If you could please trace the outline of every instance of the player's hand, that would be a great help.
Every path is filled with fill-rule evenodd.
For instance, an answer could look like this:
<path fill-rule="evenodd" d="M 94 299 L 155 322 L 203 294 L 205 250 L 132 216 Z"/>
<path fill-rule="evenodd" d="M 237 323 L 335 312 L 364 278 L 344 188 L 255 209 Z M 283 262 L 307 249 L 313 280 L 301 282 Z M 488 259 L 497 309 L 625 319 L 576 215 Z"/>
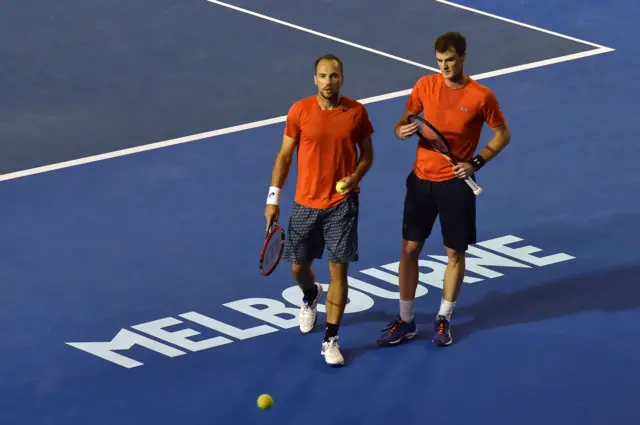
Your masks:
<path fill-rule="evenodd" d="M 266 231 L 268 231 L 273 224 L 278 221 L 279 217 L 279 206 L 277 205 L 268 204 L 265 209 L 266 227 Z"/>
<path fill-rule="evenodd" d="M 419 128 L 419 127 L 418 123 L 411 123 L 413 124 L 408 124 L 399 126 L 396 131 L 396 136 L 401 139 L 405 139 L 411 136 L 417 132 Z"/>
<path fill-rule="evenodd" d="M 475 171 L 475 167 L 470 163 L 465 162 L 461 162 L 454 166 L 453 169 L 454 175 L 459 178 L 463 179 L 471 176 Z"/>
<path fill-rule="evenodd" d="M 354 189 L 358 186 L 359 182 L 359 179 L 354 175 L 353 175 L 345 177 L 338 181 L 343 182 L 347 184 L 346 190 L 342 193 L 344 194 L 348 193 L 353 189 Z"/>

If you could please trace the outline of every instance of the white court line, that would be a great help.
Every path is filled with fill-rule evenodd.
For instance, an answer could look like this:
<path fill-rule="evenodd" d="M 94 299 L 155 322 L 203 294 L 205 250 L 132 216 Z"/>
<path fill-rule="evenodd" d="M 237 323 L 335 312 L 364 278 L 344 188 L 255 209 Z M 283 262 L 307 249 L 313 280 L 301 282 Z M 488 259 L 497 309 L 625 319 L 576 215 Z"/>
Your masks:
<path fill-rule="evenodd" d="M 437 68 L 432 67 L 390 54 L 358 44 L 323 33 L 271 17 L 246 9 L 216 0 L 207 0 L 208 2 L 232 9 L 250 15 L 276 23 L 318 36 L 325 38 L 363 50 L 415 66 L 435 72 L 440 72 Z"/>
<path fill-rule="evenodd" d="M 52 164 L 0 175 L 0 182 L 71 167 L 105 160 L 130 155 L 137 153 L 168 147 L 237 132 L 284 122 L 286 121 L 286 115 L 281 116 L 206 132 L 129 148 Z M 385 94 L 359 100 L 363 104 L 372 103 L 394 98 L 404 96 L 410 93 L 411 89 L 399 91 Z"/>
<path fill-rule="evenodd" d="M 48 165 L 0 175 L 0 182 L 75 166 L 133 154 L 156 149 L 168 147 L 237 132 L 285 122 L 286 115 L 277 117 L 192 135 L 106 153 Z M 610 51 L 610 48 L 603 48 L 530 63 L 483 73 L 470 76 L 475 80 L 479 80 L 512 73 L 541 67 L 603 53 Z M 369 104 L 400 97 L 407 96 L 411 93 L 412 88 L 394 92 L 358 100 L 364 104 Z"/>
<path fill-rule="evenodd" d="M 531 29 L 566 39 L 592 46 L 597 48 L 608 49 L 607 47 L 587 41 L 576 38 L 538 27 L 518 21 L 496 15 L 466 6 L 454 3 L 447 0 L 434 0 L 437 2 L 486 16 Z M 607 51 L 612 51 L 612 49 Z"/>
<path fill-rule="evenodd" d="M 5 174 L 0 176 L 0 181 L 5 181 L 100 161 L 172 146 L 247 130 L 285 122 L 286 115 L 253 122 L 163 141 L 96 155 Z M 512 73 L 541 67 L 613 51 L 613 49 L 559 34 L 493 15 L 487 15 L 513 23 L 594 46 L 598 48 L 592 50 L 511 67 L 483 73 L 470 76 L 475 80 L 479 80 Z M 410 95 L 412 88 L 358 100 L 364 104 L 368 104 Z M 443 0 L 435 0 L 453 6 L 465 8 Z M 470 9 L 479 13 L 486 14 L 486 13 Z"/>
<path fill-rule="evenodd" d="M 489 78 L 496 76 L 504 75 L 517 72 L 541 67 L 559 63 L 583 58 L 595 55 L 609 52 L 615 50 L 607 47 L 603 47 L 586 51 L 553 58 L 510 67 L 494 71 L 490 71 L 472 76 L 473 79 L 478 80 Z"/>

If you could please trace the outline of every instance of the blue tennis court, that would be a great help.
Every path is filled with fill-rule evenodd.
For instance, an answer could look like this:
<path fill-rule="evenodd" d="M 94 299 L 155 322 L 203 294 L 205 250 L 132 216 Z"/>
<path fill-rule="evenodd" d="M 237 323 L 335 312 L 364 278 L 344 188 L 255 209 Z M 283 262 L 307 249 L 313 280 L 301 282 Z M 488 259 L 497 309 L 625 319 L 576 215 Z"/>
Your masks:
<path fill-rule="evenodd" d="M 0 266 L 2 343 L 0 423 L 13 425 L 84 424 L 390 424 L 394 419 L 406 424 L 636 424 L 640 418 L 637 396 L 640 308 L 640 178 L 635 168 L 640 120 L 633 118 L 639 85 L 638 4 L 629 0 L 605 2 L 392 1 L 197 0 L 24 2 L 7 0 L 0 11 L 0 138 L 3 148 L 0 157 Z M 285 262 L 268 278 L 258 274 L 258 256 L 264 236 L 264 208 L 271 171 L 290 104 L 313 93 L 314 58 L 332 52 L 344 60 L 344 94 L 366 103 L 375 129 L 376 161 L 361 186 L 360 259 L 350 270 L 350 295 L 339 339 L 347 365 L 330 369 L 319 354 L 325 315 L 320 313 L 317 332 L 300 335 L 297 318 L 301 296 Z M 414 158 L 415 142 L 396 140 L 392 128 L 417 77 L 438 70 L 431 44 L 444 31 L 461 31 L 468 39 L 467 72 L 495 91 L 513 133 L 510 146 L 476 176 L 484 191 L 478 198 L 479 243 L 469 251 L 465 284 L 452 318 L 453 345 L 443 349 L 430 344 L 431 326 L 440 301 L 445 254 L 437 227 L 422 253 L 416 314 L 421 335 L 411 343 L 392 348 L 375 347 L 381 330 L 398 312 L 398 269 L 404 184 Z M 293 200 L 295 164 L 283 192 L 281 221 L 286 223 Z M 258 410 L 255 399 L 265 392 L 275 399 L 272 410 Z M 317 262 L 318 282 L 328 283 L 326 262 Z M 481 147 L 490 139 L 484 130 Z"/>

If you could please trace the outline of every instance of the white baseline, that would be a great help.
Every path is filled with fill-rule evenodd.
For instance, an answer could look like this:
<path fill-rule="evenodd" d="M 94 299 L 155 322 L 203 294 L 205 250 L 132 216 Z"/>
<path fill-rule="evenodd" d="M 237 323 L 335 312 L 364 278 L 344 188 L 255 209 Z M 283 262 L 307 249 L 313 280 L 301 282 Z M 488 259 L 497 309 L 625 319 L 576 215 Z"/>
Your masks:
<path fill-rule="evenodd" d="M 275 124 L 285 122 L 286 115 L 272 118 L 172 139 L 81 158 L 13 172 L 0 175 L 0 181 L 6 181 L 105 160 L 177 145 Z M 478 13 L 515 24 L 593 46 L 595 49 L 563 56 L 477 74 L 471 76 L 475 81 L 541 67 L 614 51 L 614 49 L 585 41 L 484 12 L 464 6 L 458 5 L 445 0 L 434 0 L 441 3 Z M 432 68 L 353 43 L 282 21 L 261 15 L 260 17 L 334 40 L 361 49 L 415 65 L 438 73 L 437 68 Z M 358 100 L 364 104 L 373 103 L 410 95 L 411 88 L 407 89 L 366 98 Z M 239 8 L 214 0 L 207 1 L 235 9 Z M 250 14 L 259 15 L 254 12 L 245 11 Z"/>

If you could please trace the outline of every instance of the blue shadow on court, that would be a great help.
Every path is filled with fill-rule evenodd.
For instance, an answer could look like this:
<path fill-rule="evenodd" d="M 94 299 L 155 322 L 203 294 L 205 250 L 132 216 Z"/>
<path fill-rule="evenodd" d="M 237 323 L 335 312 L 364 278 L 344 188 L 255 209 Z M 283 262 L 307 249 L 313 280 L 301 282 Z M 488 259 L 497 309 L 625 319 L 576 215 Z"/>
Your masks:
<path fill-rule="evenodd" d="M 635 262 L 614 267 L 604 271 L 580 274 L 516 290 L 489 290 L 480 298 L 468 293 L 472 288 L 464 286 L 452 320 L 452 331 L 455 345 L 475 334 L 481 334 L 486 331 L 504 327 L 526 324 L 551 328 L 553 320 L 565 317 L 585 314 L 622 312 L 640 308 L 640 285 L 637 280 L 640 275 L 640 263 Z M 375 322 L 382 326 L 393 317 L 380 311 L 373 311 L 351 316 L 347 315 L 342 323 L 346 326 Z M 416 320 L 420 333 L 413 342 L 430 340 L 432 333 L 432 326 L 436 311 L 430 313 L 416 313 Z M 353 363 L 357 357 L 367 351 L 377 348 L 374 342 L 374 334 L 371 342 L 360 346 L 344 348 L 345 360 Z M 468 295 L 478 299 L 470 303 L 464 302 Z M 323 325 L 318 325 L 317 332 L 321 331 Z M 418 300 L 418 311 L 422 301 Z M 602 338 L 606 339 L 607 335 L 603 333 Z"/>

